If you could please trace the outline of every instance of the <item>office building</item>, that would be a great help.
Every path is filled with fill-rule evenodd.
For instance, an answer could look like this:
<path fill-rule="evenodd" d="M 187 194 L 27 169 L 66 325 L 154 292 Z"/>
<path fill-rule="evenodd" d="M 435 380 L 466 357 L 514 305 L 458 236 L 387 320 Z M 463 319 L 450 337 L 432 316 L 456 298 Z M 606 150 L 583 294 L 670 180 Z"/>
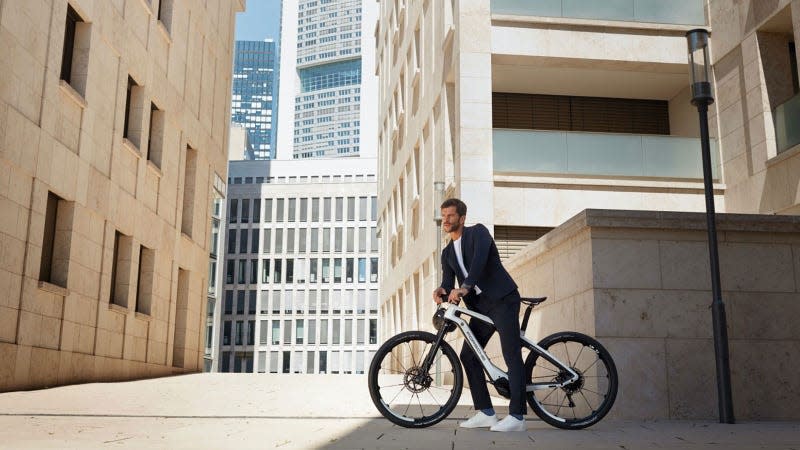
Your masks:
<path fill-rule="evenodd" d="M 300 159 L 363 155 L 374 157 L 374 124 L 377 111 L 375 97 L 376 80 L 371 70 L 374 53 L 374 41 L 370 36 L 375 20 L 376 3 L 368 0 L 284 0 L 282 11 L 281 98 L 281 116 L 287 118 L 279 126 L 278 151 L 287 153 L 280 159 Z"/>
<path fill-rule="evenodd" d="M 623 1 L 380 0 L 375 69 L 379 77 L 378 150 L 379 233 L 382 254 L 381 297 L 382 338 L 428 324 L 433 308 L 428 295 L 439 282 L 439 250 L 445 242 L 433 219 L 443 197 L 461 197 L 468 205 L 467 225 L 481 222 L 493 232 L 499 251 L 525 295 L 546 295 L 551 298 L 536 311 L 529 337 L 569 328 L 589 333 L 608 343 L 622 374 L 621 396 L 613 414 L 623 417 L 675 418 L 708 417 L 715 406 L 695 379 L 714 379 L 713 366 L 691 358 L 689 340 L 712 353 L 708 260 L 704 221 L 690 214 L 705 211 L 698 113 L 692 105 L 685 32 L 698 27 L 710 29 L 716 102 L 708 109 L 716 211 L 768 215 L 797 213 L 800 144 L 796 45 L 800 30 L 800 2 L 787 0 L 771 2 L 715 0 Z M 749 354 L 760 361 L 759 380 L 781 371 L 777 365 L 756 355 L 769 338 L 790 354 L 797 350 L 797 341 L 781 332 L 785 297 L 798 298 L 792 274 L 797 268 L 793 218 L 756 216 L 721 219 L 722 285 L 731 309 L 733 386 L 746 384 L 756 376 L 744 369 Z M 745 417 L 797 417 L 789 412 L 771 413 L 771 406 L 782 401 L 764 390 L 738 398 Z M 691 378 L 672 370 L 679 365 Z M 703 361 L 713 361 L 713 354 L 703 353 Z M 792 382 L 784 376 L 774 386 Z M 663 324 L 686 324 L 681 330 Z M 764 300 L 764 308 L 747 308 Z M 644 387 L 641 379 L 658 380 Z"/>
<path fill-rule="evenodd" d="M 237 13 L 244 10 L 243 0 L 213 4 L 167 0 L 89 2 L 80 0 L 5 2 L 0 5 L 0 53 L 4 62 L 0 84 L 0 198 L 2 202 L 0 285 L 3 294 L 0 303 L 0 390 L 25 389 L 79 382 L 121 380 L 198 371 L 203 368 L 206 315 L 215 271 L 209 271 L 214 202 L 219 203 L 225 192 L 231 70 L 233 30 Z"/>
<path fill-rule="evenodd" d="M 376 235 L 377 201 L 375 191 L 374 158 L 329 159 L 310 160 L 234 161 L 230 163 L 228 190 L 228 220 L 224 269 L 224 294 L 218 331 L 219 347 L 214 371 L 272 373 L 364 373 L 378 344 L 378 268 L 379 254 Z"/>
<path fill-rule="evenodd" d="M 269 39 L 264 41 L 236 41 L 234 53 L 233 82 L 231 104 L 231 121 L 236 124 L 240 124 L 246 128 L 253 153 L 246 155 L 248 159 L 269 159 L 275 157 L 278 94 L 278 47 L 274 41 Z"/>

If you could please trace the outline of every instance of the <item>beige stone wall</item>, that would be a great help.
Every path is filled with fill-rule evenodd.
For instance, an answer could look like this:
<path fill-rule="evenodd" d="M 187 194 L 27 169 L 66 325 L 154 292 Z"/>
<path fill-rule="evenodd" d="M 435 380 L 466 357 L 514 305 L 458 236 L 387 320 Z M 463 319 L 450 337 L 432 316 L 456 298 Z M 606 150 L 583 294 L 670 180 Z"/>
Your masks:
<path fill-rule="evenodd" d="M 230 91 L 230 66 L 235 12 L 243 9 L 244 1 L 193 2 L 178 0 L 129 1 L 33 0 L 0 2 L 0 57 L 4 61 L 0 84 L 0 249 L 0 390 L 22 389 L 84 381 L 118 380 L 199 370 L 202 359 L 201 335 L 208 267 L 207 237 L 214 177 L 226 178 L 226 154 Z M 59 204 L 51 283 L 39 281 L 49 191 L 63 199 Z M 70 83 L 60 79 L 68 3 L 86 21 L 77 25 Z M 154 251 L 153 271 L 137 286 L 140 244 Z M 111 304 L 115 231 L 124 234 L 113 297 L 123 305 Z M 186 308 L 177 309 L 179 267 L 190 273 Z M 135 79 L 127 138 L 123 138 L 127 77 Z M 150 295 L 150 313 L 134 311 L 138 292 Z M 155 133 L 150 144 L 150 102 L 163 111 L 154 126 Z M 185 171 L 187 146 L 197 150 L 195 171 Z M 177 335 L 185 339 L 179 364 L 173 364 Z M 163 23 L 156 18 L 159 1 L 164 2 Z M 193 196 L 184 195 L 188 186 Z"/>
<path fill-rule="evenodd" d="M 710 0 L 709 5 L 712 30 L 712 52 L 716 85 L 716 110 L 719 118 L 717 131 L 720 139 L 724 172 L 726 211 L 736 213 L 762 213 L 797 214 L 800 210 L 800 159 L 797 147 L 778 154 L 772 110 L 790 96 L 791 76 L 788 65 L 788 50 L 783 46 L 792 38 L 797 42 L 800 35 L 800 0 L 784 0 L 769 2 L 754 0 L 735 2 L 728 0 Z"/>
<path fill-rule="evenodd" d="M 547 295 L 550 299 L 535 309 L 527 335 L 537 340 L 555 331 L 576 330 L 596 336 L 613 355 L 620 377 L 620 391 L 610 417 L 637 419 L 712 419 L 717 416 L 715 363 L 712 337 L 710 276 L 704 214 L 587 210 L 571 219 L 506 263 L 524 295 Z M 800 398 L 800 383 L 793 374 L 800 366 L 800 336 L 795 325 L 800 313 L 800 222 L 794 217 L 720 214 L 718 220 L 721 282 L 727 313 L 734 406 L 737 420 L 766 419 L 797 420 L 800 416 L 796 405 Z M 499 354 L 499 348 L 490 348 L 489 354 Z"/>

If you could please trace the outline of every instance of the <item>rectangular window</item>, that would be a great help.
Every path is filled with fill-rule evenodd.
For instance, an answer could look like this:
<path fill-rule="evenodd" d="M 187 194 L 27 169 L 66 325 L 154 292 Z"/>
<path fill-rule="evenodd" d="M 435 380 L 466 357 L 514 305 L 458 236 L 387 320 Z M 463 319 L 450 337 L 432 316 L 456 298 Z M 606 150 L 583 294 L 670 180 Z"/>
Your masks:
<path fill-rule="evenodd" d="M 260 223 L 261 209 L 261 200 L 259 199 L 253 199 L 253 207 L 252 222 L 255 223 Z"/>
<path fill-rule="evenodd" d="M 286 253 L 295 253 L 296 244 L 295 237 L 295 230 L 296 229 L 292 228 L 287 229 L 286 246 Z"/>
<path fill-rule="evenodd" d="M 230 345 L 231 343 L 232 322 L 230 321 L 224 321 L 223 328 L 223 345 Z"/>
<path fill-rule="evenodd" d="M 249 283 L 252 284 L 257 284 L 258 282 L 258 260 L 256 259 L 251 259 L 250 262 L 250 276 Z"/>
<path fill-rule="evenodd" d="M 260 314 L 265 315 L 269 313 L 268 307 L 269 295 L 269 291 L 266 290 L 262 290 L 261 293 L 260 310 Z"/>
<path fill-rule="evenodd" d="M 248 322 L 247 345 L 254 345 L 255 341 L 255 320 L 249 320 Z"/>
<path fill-rule="evenodd" d="M 378 281 L 378 258 L 376 257 L 372 257 L 374 258 L 370 258 L 370 282 L 374 283 Z"/>
<path fill-rule="evenodd" d="M 226 274 L 226 284 L 233 284 L 234 282 L 235 266 L 235 260 L 231 259 L 227 261 Z"/>
<path fill-rule="evenodd" d="M 85 95 L 86 80 L 88 61 L 87 55 L 90 41 L 89 30 L 89 24 L 85 23 L 78 13 L 68 3 L 65 24 L 64 42 L 62 55 L 60 79 L 65 81 L 74 89 L 82 95 Z"/>
<path fill-rule="evenodd" d="M 293 299 L 294 301 L 293 291 L 289 290 L 287 290 L 286 292 L 285 290 L 284 313 L 287 314 L 291 314 L 293 310 Z"/>
<path fill-rule="evenodd" d="M 306 198 L 301 198 L 299 204 L 299 220 L 304 223 L 308 221 L 308 199 Z"/>
<path fill-rule="evenodd" d="M 362 221 L 366 221 L 367 219 L 367 197 L 359 197 L 359 220 Z"/>
<path fill-rule="evenodd" d="M 329 320 L 327 319 L 321 319 L 320 322 L 320 345 L 324 345 L 328 344 L 328 324 Z"/>
<path fill-rule="evenodd" d="M 372 227 L 371 230 L 370 247 L 371 251 L 378 251 L 379 247 L 378 246 L 377 231 L 376 227 Z"/>
<path fill-rule="evenodd" d="M 334 229 L 334 251 L 338 253 L 339 252 L 341 252 L 343 247 L 342 243 L 343 239 L 343 229 L 340 227 L 338 227 Z"/>
<path fill-rule="evenodd" d="M 360 227 L 359 229 L 358 240 L 358 251 L 361 252 L 366 252 L 367 241 L 366 236 L 367 238 L 367 228 L 365 227 Z M 374 249 L 372 250 L 376 250 L 378 249 Z"/>
<path fill-rule="evenodd" d="M 353 336 L 352 328 L 353 324 L 353 320 L 351 319 L 346 319 L 345 321 L 344 340 L 344 344 L 346 345 L 350 345 L 352 344 Z"/>
<path fill-rule="evenodd" d="M 284 199 L 277 199 L 276 202 L 276 222 L 283 222 L 284 220 Z"/>
<path fill-rule="evenodd" d="M 238 223 L 238 199 L 231 199 L 229 203 L 228 217 L 229 223 Z"/>
<path fill-rule="evenodd" d="M 250 231 L 252 236 L 251 241 L 251 247 L 250 252 L 253 253 L 258 253 L 259 251 L 259 242 L 260 230 L 258 229 L 254 229 Z"/>
<path fill-rule="evenodd" d="M 290 258 L 286 259 L 286 268 L 285 272 L 286 274 L 286 278 L 285 282 L 288 283 L 293 283 L 294 281 L 294 259 Z"/>
<path fill-rule="evenodd" d="M 357 324 L 356 343 L 358 345 L 363 345 L 365 342 L 365 320 L 363 319 L 358 319 L 356 323 Z"/>
<path fill-rule="evenodd" d="M 365 283 L 366 281 L 366 258 L 359 258 L 358 261 L 358 282 L 361 283 Z"/>
<path fill-rule="evenodd" d="M 304 340 L 304 320 L 302 319 L 297 319 L 295 323 L 295 343 L 298 344 L 303 344 Z"/>
<path fill-rule="evenodd" d="M 235 326 L 235 345 L 243 345 L 244 329 L 243 331 L 244 325 L 244 321 L 238 320 L 240 321 L 236 321 Z"/>
<path fill-rule="evenodd" d="M 295 222 L 296 220 L 296 199 L 294 198 L 290 198 L 292 199 L 288 199 L 288 221 L 291 222 Z"/>
<path fill-rule="evenodd" d="M 247 230 L 242 229 L 240 234 L 240 238 L 239 253 L 247 253 L 248 249 L 248 234 Z"/>
<path fill-rule="evenodd" d="M 354 252 L 355 250 L 354 240 L 355 238 L 355 228 L 348 227 L 346 233 L 346 251 L 349 252 Z"/>
<path fill-rule="evenodd" d="M 173 6 L 173 0 L 158 0 L 157 20 L 161 22 L 168 33 L 172 32 L 171 31 L 172 18 Z"/>
<path fill-rule="evenodd" d="M 272 222 L 273 215 L 272 206 L 273 200 L 271 199 L 265 199 L 264 202 L 264 223 L 268 223 Z"/>
<path fill-rule="evenodd" d="M 327 197 L 323 199 L 323 220 L 327 222 L 331 221 L 331 197 Z"/>
<path fill-rule="evenodd" d="M 48 192 L 43 233 L 39 280 L 66 288 L 69 263 L 69 253 L 71 230 L 72 203 L 64 200 L 51 192 Z"/>
<path fill-rule="evenodd" d="M 280 343 L 280 321 L 278 320 L 273 320 L 272 323 L 271 344 L 274 345 L 279 345 Z"/>
<path fill-rule="evenodd" d="M 151 310 L 153 292 L 153 288 L 155 280 L 155 251 L 144 246 L 140 246 L 138 267 L 137 286 L 137 293 L 136 298 L 135 311 L 142 314 L 149 315 Z"/>
<path fill-rule="evenodd" d="M 275 283 L 281 283 L 283 282 L 282 273 L 282 260 L 278 259 L 273 262 L 275 262 L 275 266 L 274 268 L 272 282 Z"/>
<path fill-rule="evenodd" d="M 226 290 L 225 293 L 224 310 L 225 315 L 229 315 L 233 313 L 233 291 L 229 290 Z"/>
<path fill-rule="evenodd" d="M 357 293 L 357 307 L 356 312 L 359 314 L 364 314 L 366 310 L 366 291 L 364 290 L 358 290 Z"/>
<path fill-rule="evenodd" d="M 149 124 L 147 160 L 153 163 L 156 167 L 161 168 L 163 141 L 165 121 L 164 111 L 161 110 L 151 101 Z"/>
<path fill-rule="evenodd" d="M 333 326 L 332 333 L 332 344 L 335 345 L 340 345 L 341 339 L 340 319 L 333 319 L 332 322 Z"/>
<path fill-rule="evenodd" d="M 344 201 L 344 197 L 337 197 L 335 200 L 336 211 L 335 212 L 335 220 L 338 221 L 342 221 L 343 219 L 344 205 L 343 206 Z"/>
<path fill-rule="evenodd" d="M 197 170 L 197 151 L 187 145 L 186 149 L 185 170 L 183 195 L 182 204 L 182 213 L 181 232 L 191 237 L 193 232 L 194 212 L 195 195 Z"/>
<path fill-rule="evenodd" d="M 307 230 L 306 228 L 300 228 L 298 231 L 298 253 L 304 253 L 306 252 Z"/>
<path fill-rule="evenodd" d="M 369 291 L 369 303 L 370 313 L 372 314 L 377 313 L 378 309 L 378 291 L 377 289 L 373 289 Z"/>
<path fill-rule="evenodd" d="M 270 373 L 278 373 L 278 369 L 280 361 L 280 352 L 276 351 L 271 351 L 270 354 Z"/>
<path fill-rule="evenodd" d="M 322 251 L 325 252 L 329 252 L 331 248 L 331 242 L 330 235 L 331 229 L 329 228 L 324 228 L 322 229 L 323 239 L 323 246 Z"/>
<path fill-rule="evenodd" d="M 129 75 L 127 80 L 125 112 L 124 117 L 123 137 L 132 143 L 137 149 L 141 149 L 141 140 L 144 104 L 144 96 L 143 87 L 136 83 L 134 79 Z"/>
<path fill-rule="evenodd" d="M 245 284 L 246 282 L 246 264 L 247 260 L 243 259 L 239 259 L 241 260 L 238 260 L 237 283 L 241 284 Z"/>
<path fill-rule="evenodd" d="M 371 220 L 376 222 L 377 218 L 377 197 L 372 195 L 371 200 Z"/>
<path fill-rule="evenodd" d="M 341 313 L 342 299 L 342 291 L 337 289 L 333 291 L 332 298 L 332 310 L 335 315 Z"/>
<path fill-rule="evenodd" d="M 241 223 L 249 223 L 250 219 L 250 199 L 242 199 L 241 202 Z"/>
<path fill-rule="evenodd" d="M 312 228 L 311 231 L 311 236 L 310 241 L 311 239 L 310 248 L 310 252 L 315 253 L 319 251 L 319 229 L 317 228 Z"/>
<path fill-rule="evenodd" d="M 309 292 L 308 305 L 308 312 L 311 314 L 315 314 L 317 310 L 317 292 L 319 291 L 314 290 L 310 290 Z"/>
<path fill-rule="evenodd" d="M 355 219 L 355 202 L 356 198 L 354 197 L 348 197 L 347 200 L 347 220 L 350 221 L 354 221 Z"/>
<path fill-rule="evenodd" d="M 228 230 L 228 234 L 227 253 L 235 253 L 236 249 L 236 243 L 238 235 L 238 230 L 229 228 Z"/>
<path fill-rule="evenodd" d="M 336 283 L 341 283 L 342 279 L 342 259 L 340 258 L 335 258 L 334 261 L 334 267 L 333 282 Z"/>
<path fill-rule="evenodd" d="M 314 258 L 310 260 L 310 267 L 309 280 L 312 284 L 317 282 L 318 269 L 319 259 Z"/>
<path fill-rule="evenodd" d="M 322 314 L 326 314 L 329 312 L 330 308 L 329 304 L 330 302 L 329 297 L 330 299 L 330 291 L 328 290 L 325 290 L 321 291 L 321 302 L 320 311 Z"/>
<path fill-rule="evenodd" d="M 377 342 L 377 319 L 369 319 L 369 344 L 376 344 Z"/>
<path fill-rule="evenodd" d="M 239 290 L 241 291 L 237 291 L 237 303 L 236 314 L 240 314 L 238 315 L 244 314 L 245 310 L 245 291 Z"/>
<path fill-rule="evenodd" d="M 292 320 L 284 320 L 284 331 L 283 344 L 291 344 Z"/>
<path fill-rule="evenodd" d="M 318 222 L 320 217 L 320 210 L 319 212 L 320 204 L 320 199 L 318 198 L 312 198 L 311 206 L 312 208 L 311 217 L 311 221 L 314 222 Z"/>
<path fill-rule="evenodd" d="M 282 253 L 283 251 L 283 229 L 275 229 L 275 242 L 274 246 L 276 254 L 277 253 Z"/>
<path fill-rule="evenodd" d="M 271 310 L 273 314 L 279 314 L 281 310 L 281 291 L 273 291 L 273 293 L 272 298 L 273 296 L 272 306 Z"/>
<path fill-rule="evenodd" d="M 259 351 L 258 354 L 258 373 L 265 373 L 266 371 L 266 360 L 267 352 L 265 351 Z M 267 342 L 263 342 L 264 345 Z M 261 323 L 266 322 L 265 320 Z"/>
<path fill-rule="evenodd" d="M 130 284 L 130 279 L 133 245 L 132 237 L 123 234 L 116 230 L 113 246 L 113 263 L 111 275 L 111 279 L 110 302 L 117 305 L 127 308 L 128 304 L 128 296 Z"/>
<path fill-rule="evenodd" d="M 253 290 L 248 292 L 248 314 L 255 315 L 257 310 L 257 291 Z"/>
<path fill-rule="evenodd" d="M 314 372 L 314 356 L 315 352 L 313 351 L 307 351 L 307 360 L 306 371 L 305 373 L 309 374 L 313 374 Z"/>
<path fill-rule="evenodd" d="M 263 252 L 267 254 L 271 253 L 271 229 L 264 229 Z"/>
<path fill-rule="evenodd" d="M 290 373 L 290 358 L 291 352 L 289 351 L 283 351 L 282 354 L 283 354 L 282 365 L 282 373 Z"/>
<path fill-rule="evenodd" d="M 354 259 L 352 258 L 347 258 L 346 261 L 346 265 L 345 280 L 348 284 L 353 282 L 354 267 Z"/>
<path fill-rule="evenodd" d="M 307 274 L 307 264 L 308 260 L 304 258 L 297 258 L 296 261 L 295 274 L 296 274 L 295 278 L 297 283 L 305 283 Z"/>
<path fill-rule="evenodd" d="M 270 260 L 268 259 L 262 259 L 262 283 L 269 283 L 270 277 Z"/>

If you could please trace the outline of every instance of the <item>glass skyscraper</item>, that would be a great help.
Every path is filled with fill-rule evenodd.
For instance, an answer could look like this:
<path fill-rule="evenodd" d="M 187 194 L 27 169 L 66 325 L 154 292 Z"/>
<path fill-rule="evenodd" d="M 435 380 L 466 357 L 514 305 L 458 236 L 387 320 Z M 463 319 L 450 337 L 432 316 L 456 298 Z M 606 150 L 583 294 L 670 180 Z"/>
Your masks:
<path fill-rule="evenodd" d="M 296 65 L 299 82 L 295 96 L 293 158 L 297 159 L 319 157 L 359 155 L 360 149 L 361 59 L 362 0 L 300 0 L 298 4 Z"/>
<path fill-rule="evenodd" d="M 232 122 L 242 124 L 247 130 L 254 153 L 246 155 L 247 159 L 272 159 L 275 155 L 278 91 L 277 87 L 278 61 L 277 47 L 274 41 L 236 41 L 235 45 L 232 96 Z"/>

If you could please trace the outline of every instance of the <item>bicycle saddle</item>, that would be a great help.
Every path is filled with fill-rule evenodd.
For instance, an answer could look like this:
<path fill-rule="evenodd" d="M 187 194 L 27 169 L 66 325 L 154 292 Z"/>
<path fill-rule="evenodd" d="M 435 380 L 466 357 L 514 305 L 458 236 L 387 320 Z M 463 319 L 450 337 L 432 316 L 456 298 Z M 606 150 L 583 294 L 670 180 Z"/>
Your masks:
<path fill-rule="evenodd" d="M 527 304 L 534 306 L 543 302 L 547 299 L 547 297 L 543 297 L 529 298 L 521 297 L 521 302 Z"/>

